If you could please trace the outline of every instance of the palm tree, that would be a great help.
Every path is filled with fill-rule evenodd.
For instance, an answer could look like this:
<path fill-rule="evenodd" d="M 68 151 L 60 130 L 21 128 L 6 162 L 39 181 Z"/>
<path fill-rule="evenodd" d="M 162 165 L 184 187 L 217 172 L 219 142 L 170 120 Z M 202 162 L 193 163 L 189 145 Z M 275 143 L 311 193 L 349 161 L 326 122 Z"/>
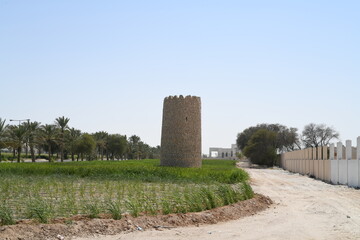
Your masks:
<path fill-rule="evenodd" d="M 1 150 L 4 146 L 5 148 L 5 139 L 6 131 L 8 127 L 9 126 L 5 124 L 6 120 L 5 118 L 3 121 L 1 117 L 0 119 L 0 163 L 2 160 L 1 154 Z"/>
<path fill-rule="evenodd" d="M 63 162 L 64 158 L 64 154 L 65 136 L 65 130 L 68 129 L 68 123 L 70 119 L 63 116 L 62 117 L 58 117 L 55 122 L 58 127 L 59 127 L 60 131 L 60 144 L 61 158 L 61 162 Z"/>
<path fill-rule="evenodd" d="M 29 141 L 28 136 L 27 134 L 25 141 L 25 155 L 27 159 L 28 156 L 28 147 Z M 30 121 L 30 119 L 27 119 L 27 121 L 22 123 L 25 127 L 27 129 L 27 133 L 28 133 L 28 129 Z"/>
<path fill-rule="evenodd" d="M 28 141 L 31 155 L 32 161 L 33 162 L 35 162 L 35 153 L 34 148 L 37 141 L 36 141 L 39 134 L 40 123 L 35 121 L 36 122 L 28 122 L 25 124 L 27 127 L 28 133 L 27 131 L 28 137 Z"/>
<path fill-rule="evenodd" d="M 74 157 L 76 150 L 76 143 L 78 139 L 79 139 L 81 135 L 81 131 L 74 128 L 70 128 L 68 134 L 67 138 L 68 140 L 68 149 L 70 150 L 71 154 L 72 161 L 75 161 L 75 157 Z"/>
<path fill-rule="evenodd" d="M 57 129 L 56 125 L 48 124 L 41 126 L 40 130 L 41 138 L 44 144 L 45 144 L 48 146 L 48 150 L 49 162 L 51 159 L 52 154 L 51 145 L 56 142 L 58 133 L 58 129 Z"/>
<path fill-rule="evenodd" d="M 97 150 L 98 154 L 100 155 L 100 159 L 103 160 L 104 150 L 105 150 L 107 145 L 107 141 L 108 133 L 104 131 L 99 131 L 101 132 L 95 132 L 97 133 L 93 134 L 96 142 Z"/>
<path fill-rule="evenodd" d="M 129 137 L 129 149 L 130 159 L 140 159 L 140 146 L 139 141 L 140 143 L 140 137 L 136 135 L 131 135 L 133 136 Z"/>
<path fill-rule="evenodd" d="M 9 129 L 8 134 L 9 140 L 14 149 L 17 149 L 17 154 L 18 154 L 17 158 L 17 162 L 20 162 L 21 153 L 23 145 L 26 141 L 27 139 L 27 127 L 24 125 L 21 125 L 17 126 L 10 126 Z"/>

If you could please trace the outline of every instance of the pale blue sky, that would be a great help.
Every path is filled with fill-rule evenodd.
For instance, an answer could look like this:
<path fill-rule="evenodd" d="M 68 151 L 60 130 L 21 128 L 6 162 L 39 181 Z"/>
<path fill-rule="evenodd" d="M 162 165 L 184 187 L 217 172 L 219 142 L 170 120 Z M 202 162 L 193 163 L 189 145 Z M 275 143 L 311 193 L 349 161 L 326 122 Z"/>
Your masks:
<path fill-rule="evenodd" d="M 360 1 L 144 1 L 34 1 L 0 0 L 0 117 L 8 119 L 30 118 L 43 123 L 52 123 L 56 117 L 65 116 L 70 118 L 70 126 L 89 132 L 104 130 L 111 133 L 136 134 L 152 146 L 160 144 L 163 97 L 171 95 L 196 95 L 202 98 L 202 120 L 203 152 L 207 153 L 209 147 L 228 147 L 235 142 L 237 133 L 258 123 L 278 123 L 301 130 L 308 122 L 323 123 L 338 129 L 342 140 L 350 139 L 354 141 L 360 133 Z"/>

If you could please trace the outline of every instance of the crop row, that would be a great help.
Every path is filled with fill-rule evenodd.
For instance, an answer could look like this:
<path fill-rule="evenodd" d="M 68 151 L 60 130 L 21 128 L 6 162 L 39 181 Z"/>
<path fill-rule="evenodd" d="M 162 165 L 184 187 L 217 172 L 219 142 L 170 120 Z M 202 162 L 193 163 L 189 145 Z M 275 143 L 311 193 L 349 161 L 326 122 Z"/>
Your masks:
<path fill-rule="evenodd" d="M 115 219 L 119 219 L 125 214 L 136 216 L 143 214 L 151 215 L 200 211 L 230 204 L 239 201 L 251 198 L 253 194 L 251 187 L 246 183 L 248 176 L 244 171 L 235 167 L 235 161 L 203 161 L 203 167 L 198 169 L 182 168 L 160 167 L 158 160 L 143 160 L 139 161 L 123 161 L 119 162 L 107 161 L 56 163 L 0 163 L 0 224 L 13 224 L 16 220 L 27 219 L 36 219 L 40 222 L 48 222 L 52 219 L 61 217 L 70 218 L 75 215 L 86 215 L 90 217 L 97 217 L 104 214 Z"/>
<path fill-rule="evenodd" d="M 186 182 L 209 183 L 226 183 L 231 184 L 241 182 L 247 180 L 248 176 L 246 172 L 239 169 L 235 168 L 235 161 L 213 160 L 203 160 L 203 168 L 187 168 L 165 167 L 159 166 L 159 160 L 130 160 L 126 161 L 93 161 L 79 162 L 57 163 L 0 163 L 0 175 L 38 176 L 54 176 L 52 175 L 72 176 L 86 178 L 95 178 L 119 180 L 132 180 L 147 182 Z"/>
<path fill-rule="evenodd" d="M 101 213 L 107 213 L 112 215 L 114 219 L 119 219 L 125 213 L 137 216 L 141 213 L 153 215 L 183 212 L 191 212 L 209 209 L 247 199 L 252 197 L 252 190 L 247 184 L 243 183 L 235 185 L 221 184 L 208 185 L 202 184 L 191 184 L 185 185 L 165 183 L 159 184 L 135 182 L 122 182 L 110 180 L 103 181 L 78 179 L 75 182 L 72 178 L 64 179 L 60 182 L 58 178 L 43 178 L 42 180 L 34 178 L 30 179 L 26 178 L 17 179 L 7 178 L 1 178 L 2 183 L 0 186 L 0 200 L 1 204 L 0 211 L 0 218 L 3 224 L 8 224 L 17 219 L 35 218 L 42 222 L 48 222 L 50 218 L 66 217 L 70 217 L 74 215 L 83 214 L 93 217 L 97 217 Z"/>

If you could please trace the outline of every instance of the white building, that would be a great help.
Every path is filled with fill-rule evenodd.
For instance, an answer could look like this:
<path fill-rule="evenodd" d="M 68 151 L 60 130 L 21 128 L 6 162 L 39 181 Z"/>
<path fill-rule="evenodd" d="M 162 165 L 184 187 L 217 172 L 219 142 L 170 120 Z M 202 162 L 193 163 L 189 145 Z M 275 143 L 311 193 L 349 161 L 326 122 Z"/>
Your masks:
<path fill-rule="evenodd" d="M 236 160 L 237 158 L 236 153 L 240 152 L 239 151 L 236 144 L 232 144 L 231 147 L 232 148 L 219 148 L 213 147 L 209 148 L 209 158 L 212 159 L 223 159 Z"/>

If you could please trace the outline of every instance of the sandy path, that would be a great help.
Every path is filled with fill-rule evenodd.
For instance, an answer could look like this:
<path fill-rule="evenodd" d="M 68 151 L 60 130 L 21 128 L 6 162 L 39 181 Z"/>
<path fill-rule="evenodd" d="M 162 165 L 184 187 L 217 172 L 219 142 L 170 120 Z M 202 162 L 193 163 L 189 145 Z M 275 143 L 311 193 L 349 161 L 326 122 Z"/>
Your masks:
<path fill-rule="evenodd" d="M 171 239 L 176 240 L 194 239 L 198 240 L 239 239 L 340 239 L 360 239 L 360 191 L 343 186 L 334 186 L 306 177 L 295 174 L 291 174 L 282 170 L 260 169 L 248 169 L 252 179 L 252 184 L 254 191 L 269 196 L 275 203 L 272 207 L 265 211 L 253 216 L 214 225 L 206 225 L 198 227 L 188 227 L 159 231 L 136 232 L 111 236 L 102 236 L 87 238 L 76 238 L 76 240 L 87 240 L 91 239 L 106 240 L 117 240 L 121 239 L 132 240 L 136 239 L 159 240 Z"/>

